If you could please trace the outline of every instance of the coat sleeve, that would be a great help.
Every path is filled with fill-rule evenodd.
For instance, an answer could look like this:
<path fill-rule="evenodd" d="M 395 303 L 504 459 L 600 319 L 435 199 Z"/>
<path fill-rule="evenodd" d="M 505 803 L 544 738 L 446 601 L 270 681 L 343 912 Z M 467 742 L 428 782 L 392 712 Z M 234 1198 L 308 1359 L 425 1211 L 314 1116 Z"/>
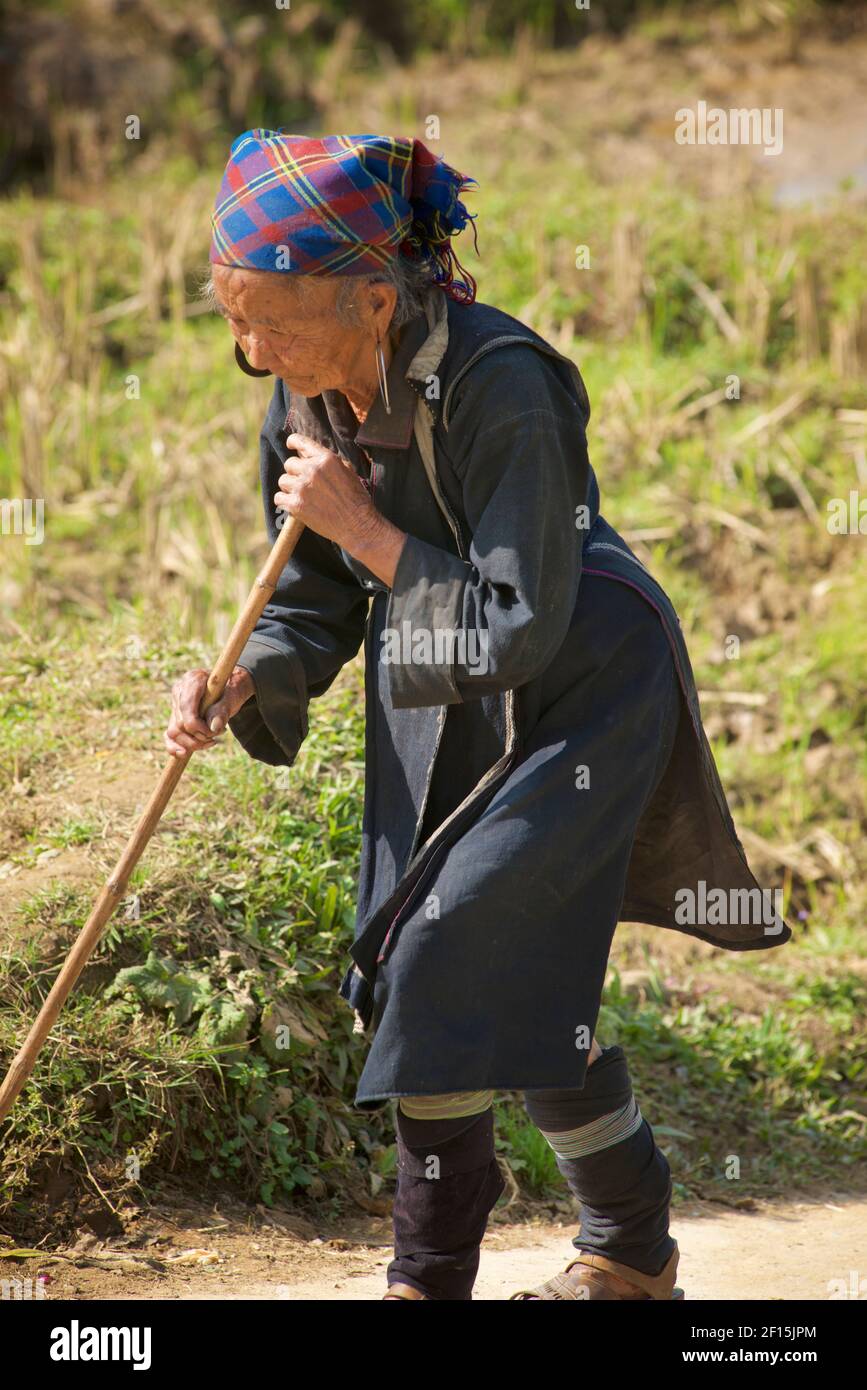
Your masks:
<path fill-rule="evenodd" d="M 308 529 L 304 531 L 237 663 L 250 672 L 257 692 L 229 722 L 234 735 L 252 757 L 272 765 L 292 765 L 308 729 L 307 712 L 309 698 L 324 694 L 344 664 L 357 653 L 363 637 L 369 598 L 342 561 L 335 546 Z M 273 544 L 287 514 L 278 510 L 272 502 L 287 453 L 283 428 L 287 406 L 278 382 L 260 438 L 260 481 L 269 543 Z"/>
<path fill-rule="evenodd" d="M 447 438 L 452 469 L 461 483 L 464 510 L 472 537 L 467 560 L 412 536 L 405 542 L 394 578 L 387 619 L 388 632 L 414 634 L 415 660 L 387 660 L 393 705 L 397 708 L 461 702 L 522 686 L 545 671 L 565 639 L 577 596 L 590 476 L 585 433 L 585 414 L 557 369 L 532 347 L 512 346 L 491 352 L 467 373 L 454 407 Z M 466 634 L 450 646 L 447 636 L 425 648 L 420 631 Z M 394 653 L 405 651 L 395 639 Z"/>

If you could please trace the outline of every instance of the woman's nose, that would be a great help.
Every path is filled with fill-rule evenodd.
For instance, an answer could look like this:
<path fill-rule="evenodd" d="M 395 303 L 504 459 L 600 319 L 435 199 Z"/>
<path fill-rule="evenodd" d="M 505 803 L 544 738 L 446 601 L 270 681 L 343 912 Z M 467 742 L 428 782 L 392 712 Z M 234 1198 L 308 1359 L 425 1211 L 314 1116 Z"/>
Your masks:
<path fill-rule="evenodd" d="M 266 341 L 253 334 L 249 333 L 245 347 L 245 354 L 252 366 L 260 369 L 266 366 L 270 354 Z"/>

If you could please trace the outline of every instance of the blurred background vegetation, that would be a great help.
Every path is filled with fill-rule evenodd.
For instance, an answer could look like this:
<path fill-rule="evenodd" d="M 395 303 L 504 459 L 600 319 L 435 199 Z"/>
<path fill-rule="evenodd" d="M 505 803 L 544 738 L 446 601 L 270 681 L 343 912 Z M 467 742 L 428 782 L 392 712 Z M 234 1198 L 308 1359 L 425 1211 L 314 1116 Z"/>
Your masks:
<path fill-rule="evenodd" d="M 709 731 L 746 850 L 768 885 L 783 887 L 798 941 L 781 951 L 740 958 L 646 927 L 618 931 L 600 1034 L 627 1047 L 643 1100 L 685 1193 L 738 1203 L 818 1183 L 848 1191 L 863 1182 L 866 1122 L 864 907 L 867 540 L 828 532 L 828 501 L 867 493 L 867 203 L 867 138 L 857 118 L 867 80 L 867 13 L 861 3 L 767 0 L 718 5 L 435 0 L 260 3 L 8 3 L 0 46 L 0 498 L 46 498 L 45 543 L 0 535 L 0 1068 L 11 1058 L 158 774 L 170 683 L 184 670 L 212 659 L 264 554 L 256 440 L 271 388 L 237 372 L 227 331 L 196 299 L 208 249 L 210 209 L 231 139 L 249 125 L 415 134 L 476 180 L 480 261 L 461 248 L 485 299 L 524 319 L 580 363 L 593 401 L 591 448 L 606 513 L 673 595 L 690 645 Z M 231 742 L 191 769 L 3 1135 L 4 1223 L 15 1232 L 74 1229 L 81 1220 L 118 1219 L 170 1172 L 234 1186 L 252 1199 L 382 1208 L 395 1160 L 388 1117 L 359 1117 L 350 1105 L 363 1049 L 334 993 L 351 930 L 362 789 L 362 673 L 354 666 L 319 705 L 298 767 L 284 772 L 252 763 Z M 785 154 L 675 146 L 674 112 L 701 99 L 722 106 L 775 106 L 785 111 Z M 557 1202 L 551 1157 L 506 1097 L 498 1134 L 513 1206 L 529 1196 Z M 288 1057 L 272 1046 L 281 1022 L 293 1037 Z M 743 1158 L 740 1184 L 724 1177 L 729 1153 Z"/>
<path fill-rule="evenodd" d="M 681 0 L 608 0 L 581 8 L 570 0 L 293 0 L 211 0 L 207 5 L 181 0 L 6 0 L 0 51 L 0 178 L 77 181 L 127 169 L 131 149 L 124 141 L 123 120 L 133 112 L 143 121 L 142 150 L 182 152 L 198 162 L 222 147 L 227 133 L 256 125 L 300 126 L 328 114 L 334 98 L 359 70 L 386 82 L 393 69 L 431 53 L 448 60 L 499 55 L 520 44 L 549 49 L 573 49 L 593 37 L 622 35 L 637 28 L 669 47 L 704 41 L 712 23 L 748 37 L 776 30 L 794 55 L 804 36 L 819 29 L 841 41 L 863 29 L 863 5 L 857 0 L 742 0 L 736 4 L 696 4 Z"/>

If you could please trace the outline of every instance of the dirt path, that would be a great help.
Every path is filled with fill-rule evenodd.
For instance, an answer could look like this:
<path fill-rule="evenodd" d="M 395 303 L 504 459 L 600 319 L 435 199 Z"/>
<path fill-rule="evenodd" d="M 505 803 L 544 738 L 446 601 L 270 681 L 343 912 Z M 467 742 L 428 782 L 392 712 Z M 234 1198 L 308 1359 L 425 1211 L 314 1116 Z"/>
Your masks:
<path fill-rule="evenodd" d="M 323 1301 L 381 1299 L 390 1252 L 390 1230 L 386 1219 L 366 1220 L 337 1237 L 320 1234 L 302 1218 L 265 1214 L 239 1219 L 240 1208 L 227 1215 L 213 1208 L 202 1225 L 149 1218 L 133 1240 L 106 1245 L 86 1236 L 59 1261 L 46 1265 L 48 1299 L 169 1299 Z M 751 1213 L 692 1204 L 677 1211 L 672 1227 L 682 1252 L 678 1280 L 690 1300 L 827 1300 L 831 1295 L 867 1298 L 867 1198 L 834 1196 L 821 1201 L 776 1204 Z M 511 1223 L 499 1218 L 486 1237 L 475 1297 L 482 1300 L 504 1300 L 517 1289 L 543 1281 L 565 1265 L 571 1254 L 572 1221 Z M 30 1278 L 39 1272 L 34 1261 L 3 1261 L 5 1277 Z"/>
<path fill-rule="evenodd" d="M 766 1214 L 727 1213 L 706 1217 L 683 1218 L 672 1225 L 682 1253 L 678 1279 L 690 1299 L 828 1299 L 828 1280 L 839 1279 L 849 1286 L 851 1266 L 867 1274 L 867 1201 L 845 1206 L 785 1207 Z M 498 1232 L 484 1250 L 475 1294 L 481 1300 L 503 1300 L 520 1287 L 532 1286 L 550 1277 L 571 1258 L 570 1228 L 551 1226 Z M 363 1259 L 359 1253 L 346 1258 L 342 1270 L 291 1283 L 254 1284 L 198 1296 L 298 1300 L 345 1300 L 381 1298 L 388 1252 L 372 1252 Z"/>

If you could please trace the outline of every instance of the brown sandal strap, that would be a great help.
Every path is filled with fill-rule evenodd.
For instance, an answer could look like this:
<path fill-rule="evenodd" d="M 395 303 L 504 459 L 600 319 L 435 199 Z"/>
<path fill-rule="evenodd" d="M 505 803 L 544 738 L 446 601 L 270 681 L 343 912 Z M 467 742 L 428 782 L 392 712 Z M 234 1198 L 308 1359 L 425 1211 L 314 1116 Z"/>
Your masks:
<path fill-rule="evenodd" d="M 386 1293 L 383 1297 L 383 1301 L 389 1300 L 414 1301 L 431 1301 L 415 1287 L 404 1283 L 394 1282 L 389 1285 Z"/>
<path fill-rule="evenodd" d="M 567 1278 L 568 1271 L 572 1266 L 571 1264 L 566 1270 L 559 1273 L 535 1288 L 531 1289 L 520 1290 L 511 1296 L 509 1301 L 530 1299 L 534 1300 L 539 1299 L 557 1301 L 579 1301 L 579 1294 L 573 1281 Z"/>
<path fill-rule="evenodd" d="M 642 1290 L 655 1300 L 670 1300 L 674 1289 L 679 1253 L 676 1243 L 675 1249 L 660 1273 L 652 1276 L 593 1252 L 581 1252 L 578 1257 L 567 1266 L 567 1272 L 576 1265 L 588 1266 L 593 1269 L 613 1274 L 633 1286 Z"/>
<path fill-rule="evenodd" d="M 604 1282 L 604 1273 L 610 1273 L 648 1294 L 653 1300 L 670 1300 L 674 1292 L 679 1252 L 675 1243 L 675 1249 L 661 1272 L 655 1276 L 648 1275 L 596 1253 L 583 1252 L 562 1271 L 536 1288 L 520 1290 L 511 1296 L 510 1301 L 521 1300 L 581 1301 L 585 1296 L 573 1279 L 568 1277 L 571 1270 L 579 1265 L 589 1267 L 603 1277 L 600 1282 Z"/>
<path fill-rule="evenodd" d="M 559 1301 L 578 1301 L 579 1293 L 573 1282 L 567 1278 L 567 1271 L 563 1271 L 549 1280 L 542 1286 L 546 1291 L 546 1296 L 551 1299 Z"/>

